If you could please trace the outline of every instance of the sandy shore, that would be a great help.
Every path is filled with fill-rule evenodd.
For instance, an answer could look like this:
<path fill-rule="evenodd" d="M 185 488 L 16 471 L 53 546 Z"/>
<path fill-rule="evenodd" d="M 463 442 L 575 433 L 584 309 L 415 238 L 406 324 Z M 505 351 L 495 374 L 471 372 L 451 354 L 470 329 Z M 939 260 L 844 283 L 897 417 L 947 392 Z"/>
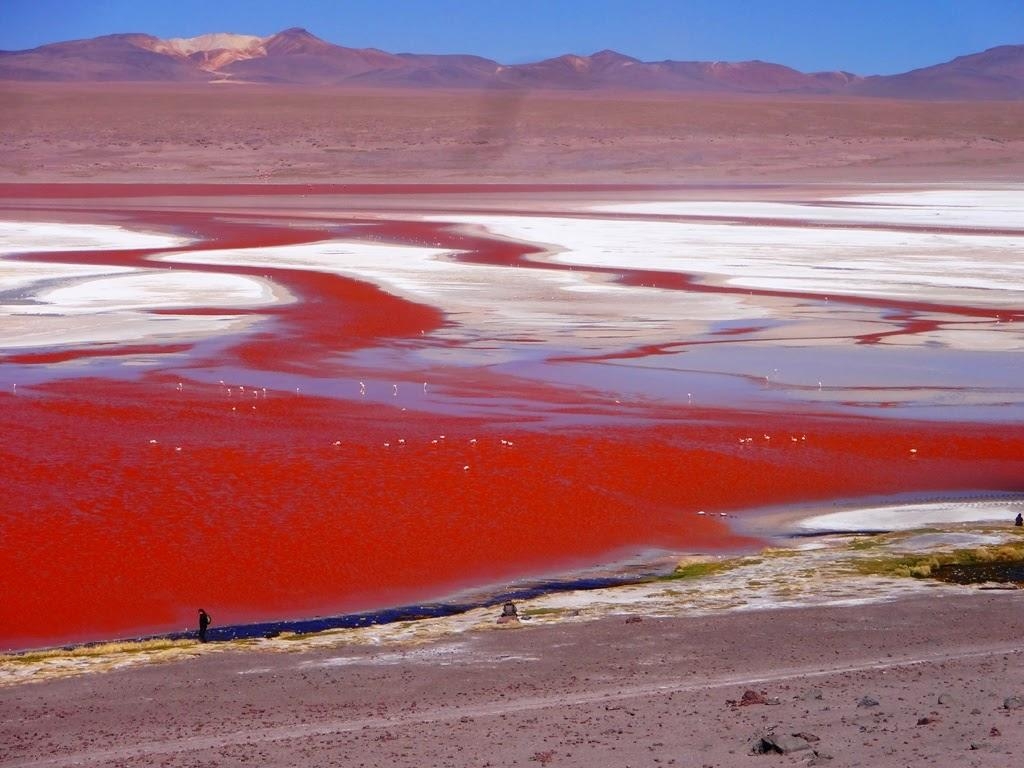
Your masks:
<path fill-rule="evenodd" d="M 290 653 L 248 651 L 203 654 L 192 659 L 2 690 L 4 766 L 241 765 L 409 766 L 562 765 L 566 766 L 823 764 L 840 766 L 1013 765 L 1024 755 L 1024 709 L 1006 709 L 1007 697 L 1024 693 L 1024 664 L 1019 640 L 1024 628 L 1017 592 L 910 598 L 854 608 L 817 607 L 679 618 L 609 619 L 476 633 L 427 645 L 334 647 Z M 809 746 L 785 756 L 751 754 L 751 743 L 768 734 L 800 734 Z"/>
<path fill-rule="evenodd" d="M 501 624 L 498 608 L 480 609 L 455 617 L 252 641 L 198 645 L 193 641 L 121 646 L 0 660 L 0 733 L 4 766 L 247 765 L 422 766 L 548 765 L 585 766 L 660 765 L 742 766 L 763 764 L 861 766 L 951 765 L 1000 766 L 1015 764 L 1024 752 L 1024 686 L 1020 592 L 869 573 L 864 567 L 891 557 L 1020 543 L 1013 526 L 974 523 L 862 539 L 832 536 L 725 562 L 698 578 L 542 597 L 518 605 L 520 620 Z M 751 749 L 765 737 L 792 752 L 762 755 Z"/>

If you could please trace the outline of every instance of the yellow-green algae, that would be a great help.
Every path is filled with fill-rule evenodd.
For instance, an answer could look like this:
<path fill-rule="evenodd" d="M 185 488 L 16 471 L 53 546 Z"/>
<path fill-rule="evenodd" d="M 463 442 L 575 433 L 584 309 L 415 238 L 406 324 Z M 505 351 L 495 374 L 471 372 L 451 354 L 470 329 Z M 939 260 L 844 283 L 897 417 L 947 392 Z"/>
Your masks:
<path fill-rule="evenodd" d="M 857 573 L 864 575 L 928 578 L 936 568 L 946 565 L 965 565 L 1024 560 L 1024 543 L 1011 543 L 925 554 L 905 554 L 856 559 L 852 564 Z"/>

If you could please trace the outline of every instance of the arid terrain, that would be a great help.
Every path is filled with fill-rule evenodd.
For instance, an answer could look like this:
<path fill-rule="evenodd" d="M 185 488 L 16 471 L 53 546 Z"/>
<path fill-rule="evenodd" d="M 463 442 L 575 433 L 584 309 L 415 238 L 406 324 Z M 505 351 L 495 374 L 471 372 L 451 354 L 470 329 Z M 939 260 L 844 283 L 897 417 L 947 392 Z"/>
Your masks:
<path fill-rule="evenodd" d="M 234 85 L 0 83 L 0 181 L 329 183 L 380 182 L 666 183 L 812 181 L 833 183 L 1018 181 L 1024 174 L 1024 102 L 923 102 L 824 97 L 465 90 L 446 91 L 368 90 Z"/>
<path fill-rule="evenodd" d="M 0 86 L 0 561 L 9 593 L 0 608 L 3 647 L 13 650 L 180 630 L 203 604 L 215 617 L 213 644 L 169 640 L 0 656 L 0 765 L 534 766 L 1015 766 L 1024 755 L 1021 592 L 914 579 L 902 557 L 1010 546 L 1024 465 L 1021 382 L 1024 102 L 911 102 L 869 98 L 504 90 L 366 90 L 231 84 L 4 83 Z M 498 625 L 494 605 L 453 617 L 250 641 L 229 639 L 229 625 L 439 599 L 467 586 L 503 590 L 523 576 L 618 564 L 618 557 L 674 561 L 724 551 L 744 558 L 680 580 L 521 600 L 521 621 Z M 765 735 L 798 736 L 788 754 L 752 754 L 750 745 Z M 892 528 L 914 532 L 881 540 L 820 534 Z"/>

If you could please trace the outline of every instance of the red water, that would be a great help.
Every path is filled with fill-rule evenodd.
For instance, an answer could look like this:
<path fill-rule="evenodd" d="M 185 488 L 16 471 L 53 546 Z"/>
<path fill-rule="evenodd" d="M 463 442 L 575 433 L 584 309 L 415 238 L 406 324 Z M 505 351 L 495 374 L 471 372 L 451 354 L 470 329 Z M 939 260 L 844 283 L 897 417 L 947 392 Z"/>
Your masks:
<path fill-rule="evenodd" d="M 202 605 L 223 623 L 343 612 L 436 597 L 458 588 L 600 562 L 647 549 L 710 550 L 749 546 L 712 512 L 867 495 L 969 489 L 1020 491 L 1024 433 L 1015 425 L 903 422 L 825 413 L 689 408 L 656 401 L 630 405 L 629 418 L 618 418 L 609 398 L 549 383 L 495 377 L 483 368 L 443 372 L 447 410 L 443 413 L 360 399 L 338 399 L 252 386 L 276 372 L 353 377 L 338 351 L 423 344 L 447 320 L 438 309 L 402 300 L 366 283 L 311 271 L 196 265 L 188 268 L 269 276 L 297 300 L 251 313 L 265 316 L 255 330 L 225 344 L 213 361 L 199 347 L 138 345 L 31 351 L 0 359 L 0 366 L 51 365 L 77 358 L 168 355 L 165 362 L 127 379 L 121 372 L 57 379 L 0 394 L 0 565 L 5 579 L 0 611 L 0 648 L 25 647 L 184 628 Z M 174 225 L 201 235 L 193 250 L 316 241 L 323 231 L 265 217 L 223 219 L 211 213 L 142 211 L 133 220 L 152 226 Z M 384 222 L 375 234 L 400 242 L 457 239 L 474 260 L 518 259 L 531 249 L 421 225 Z M 45 254 L 32 259 L 138 265 L 151 251 Z M 190 379 L 187 371 L 215 363 L 243 373 L 247 379 L 223 386 Z M 504 406 L 488 416 L 452 410 L 460 395 L 480 396 L 481 390 Z M 575 427 L 532 418 L 532 409 L 571 414 Z M 521 404 L 522 420 L 505 415 Z"/>

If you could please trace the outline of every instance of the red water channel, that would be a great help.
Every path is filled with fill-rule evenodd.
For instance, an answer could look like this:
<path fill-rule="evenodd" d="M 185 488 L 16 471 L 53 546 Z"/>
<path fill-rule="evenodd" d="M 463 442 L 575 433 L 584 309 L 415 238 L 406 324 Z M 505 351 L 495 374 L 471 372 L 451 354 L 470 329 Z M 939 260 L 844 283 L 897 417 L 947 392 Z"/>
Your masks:
<path fill-rule="evenodd" d="M 201 365 L 202 348 L 185 344 L 36 350 L 3 356 L 0 367 L 53 366 L 76 357 L 154 356 L 168 360 L 139 376 L 65 377 L 0 393 L 0 566 L 5 578 L 0 610 L 0 648 L 28 647 L 184 628 L 202 605 L 222 623 L 331 614 L 437 597 L 459 588 L 506 581 L 517 576 L 592 565 L 649 549 L 708 551 L 748 546 L 717 514 L 771 505 L 919 491 L 1021 490 L 1024 432 L 1016 425 L 904 422 L 834 414 L 674 407 L 652 401 L 627 420 L 608 419 L 608 403 L 557 385 L 491 377 L 487 370 L 462 370 L 445 386 L 511 403 L 532 403 L 574 415 L 573 427 L 499 415 L 435 412 L 358 398 L 319 397 L 257 385 L 263 373 L 351 375 L 338 351 L 430 343 L 430 332 L 448 321 L 441 310 L 403 300 L 364 282 L 310 271 L 180 264 L 182 268 L 269 276 L 297 300 L 252 312 L 264 316 L 252 331 L 226 341 L 215 361 L 247 373 L 250 380 L 220 384 L 188 379 L 188 365 Z M 235 214 L 142 210 L 124 218 L 140 225 L 195 231 L 200 240 L 181 251 L 310 242 L 326 238 L 324 229 Z M 472 260 L 515 262 L 530 250 L 520 245 L 451 233 Z M 142 265 L 152 251 L 37 254 L 33 261 Z M 447 242 L 443 227 L 383 221 L 374 232 L 378 240 Z"/>

